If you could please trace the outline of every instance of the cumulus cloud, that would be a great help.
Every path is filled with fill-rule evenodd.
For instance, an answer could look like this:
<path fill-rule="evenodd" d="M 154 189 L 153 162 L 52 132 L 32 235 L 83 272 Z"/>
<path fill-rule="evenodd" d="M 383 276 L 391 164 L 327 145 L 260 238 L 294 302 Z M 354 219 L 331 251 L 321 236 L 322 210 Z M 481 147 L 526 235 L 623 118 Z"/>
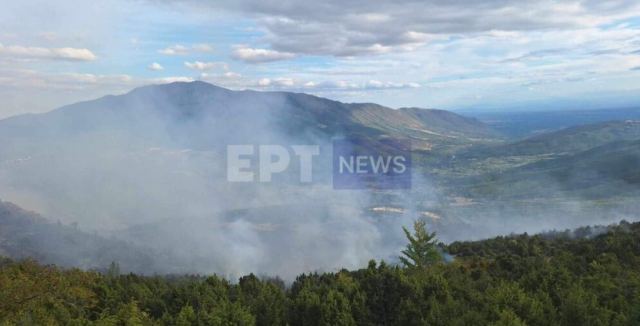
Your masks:
<path fill-rule="evenodd" d="M 413 50 L 431 40 L 454 35 L 494 31 L 531 31 L 535 30 L 588 28 L 608 23 L 616 19 L 637 16 L 640 10 L 640 3 L 634 0 L 600 1 L 587 0 L 535 1 L 503 0 L 478 1 L 474 0 L 449 1 L 429 0 L 424 1 L 404 0 L 384 0 L 372 2 L 332 0 L 318 2 L 289 0 L 278 1 L 244 0 L 229 2 L 207 2 L 199 0 L 189 0 L 200 5 L 216 6 L 254 16 L 267 33 L 264 39 L 274 51 L 295 54 L 350 56 L 386 53 L 396 50 Z"/>
<path fill-rule="evenodd" d="M 161 54 L 174 56 L 172 55 L 185 55 L 189 53 L 189 49 L 187 47 L 177 44 L 179 45 L 170 46 L 166 48 L 157 51 Z"/>
<path fill-rule="evenodd" d="M 0 111 L 0 119 L 19 114 L 30 112 L 36 113 L 45 112 L 58 107 L 85 99 L 97 98 L 106 94 L 119 94 L 127 91 L 136 86 L 148 84 L 148 81 L 138 80 L 127 74 L 82 74 L 70 72 L 46 72 L 30 69 L 11 67 L 3 68 L 0 63 L 0 96 L 3 100 L 3 105 Z"/>
<path fill-rule="evenodd" d="M 108 89 L 112 92 L 117 93 L 122 91 L 129 90 L 133 87 L 141 86 L 151 84 L 160 84 L 176 82 L 189 82 L 194 81 L 194 78 L 183 76 L 173 76 L 154 78 L 138 78 L 125 74 L 100 74 L 68 72 L 60 73 L 46 73 L 35 70 L 23 69 L 0 69 L 0 86 L 5 86 L 12 87 L 16 89 L 31 88 L 36 88 L 46 90 L 63 90 L 68 91 L 91 90 L 101 90 Z M 104 94 L 97 93 L 96 96 Z"/>
<path fill-rule="evenodd" d="M 246 77 L 239 73 L 231 71 L 226 71 L 224 72 L 203 72 L 199 74 L 198 80 L 206 81 L 207 82 L 223 87 L 236 90 L 240 90 L 255 87 L 256 82 L 255 79 Z"/>
<path fill-rule="evenodd" d="M 243 76 L 240 74 L 235 72 L 229 71 L 226 72 L 222 75 L 227 78 L 234 79 L 240 78 Z"/>
<path fill-rule="evenodd" d="M 125 89 L 139 84 L 134 83 L 134 78 L 126 74 L 99 74 L 68 72 L 58 73 L 48 73 L 30 69 L 10 68 L 8 69 L 0 69 L 0 86 L 10 87 L 16 90 L 21 89 L 62 90 L 66 90 L 71 91 L 76 90 L 101 89 L 105 88 L 112 89 Z"/>
<path fill-rule="evenodd" d="M 78 61 L 94 61 L 97 57 L 89 49 L 83 48 L 73 48 L 69 47 L 57 48 L 30 47 L 14 45 L 6 46 L 0 43 L 0 55 L 20 59 L 44 59 L 55 60 Z"/>
<path fill-rule="evenodd" d="M 253 48 L 242 46 L 237 46 L 234 50 L 232 56 L 234 59 L 243 61 L 249 63 L 260 63 L 291 59 L 296 56 L 293 53 L 283 52 L 267 49 Z"/>
<path fill-rule="evenodd" d="M 285 89 L 292 89 L 298 85 L 294 79 L 286 77 L 279 77 L 274 79 L 266 78 L 262 78 L 258 80 L 255 84 L 256 87 L 262 88 Z"/>
<path fill-rule="evenodd" d="M 154 62 L 147 67 L 149 70 L 158 71 L 164 70 L 164 67 L 158 63 L 156 62 Z"/>
<path fill-rule="evenodd" d="M 224 70 L 228 70 L 228 66 L 226 63 L 222 62 L 207 62 L 196 61 L 192 62 L 184 62 L 185 67 L 195 70 L 204 71 L 212 70 L 218 68 L 220 68 Z"/>
<path fill-rule="evenodd" d="M 193 50 L 197 52 L 201 52 L 206 53 L 213 52 L 214 50 L 213 46 L 212 46 L 208 44 L 195 44 L 192 48 Z"/>
<path fill-rule="evenodd" d="M 172 56 L 187 55 L 193 53 L 209 53 L 214 51 L 213 47 L 208 44 L 196 44 L 189 46 L 185 46 L 180 44 L 176 44 L 157 51 L 161 54 Z"/>
<path fill-rule="evenodd" d="M 373 80 L 362 82 L 340 80 L 320 81 L 322 82 L 298 80 L 293 78 L 285 77 L 279 77 L 277 78 L 261 78 L 254 82 L 253 86 L 260 88 L 273 89 L 283 89 L 296 91 L 301 90 L 326 91 L 352 91 L 375 90 L 395 89 L 416 88 L 421 87 L 420 83 L 410 82 L 396 82 Z"/>
<path fill-rule="evenodd" d="M 110 84 L 127 83 L 133 80 L 130 75 L 100 75 L 85 73 L 84 74 L 78 73 L 68 73 L 59 75 L 62 79 L 56 80 L 59 82 L 65 79 L 70 82 L 90 84 L 99 84 L 112 83 Z"/>
<path fill-rule="evenodd" d="M 313 81 L 310 81 L 303 84 L 304 88 L 322 91 L 337 91 L 341 90 L 345 91 L 370 90 L 400 89 L 413 88 L 418 88 L 422 86 L 418 83 L 414 82 L 393 82 L 387 81 L 371 80 L 364 82 L 357 82 L 341 80 L 335 81 L 325 81 L 317 83 Z"/>
<path fill-rule="evenodd" d="M 190 77 L 182 76 L 171 76 L 167 77 L 157 78 L 151 80 L 152 83 L 157 84 L 163 84 L 177 82 L 190 82 L 194 81 L 194 78 Z"/>
<path fill-rule="evenodd" d="M 257 81 L 257 86 L 262 87 L 266 87 L 271 85 L 271 79 L 267 78 L 262 78 Z"/>
<path fill-rule="evenodd" d="M 273 81 L 273 82 L 275 85 L 283 87 L 290 87 L 294 86 L 295 83 L 293 79 L 291 78 L 278 78 Z"/>
<path fill-rule="evenodd" d="M 365 88 L 370 89 L 390 89 L 413 88 L 419 88 L 420 84 L 412 82 L 410 83 L 402 83 L 388 82 L 384 82 L 377 80 L 369 80 L 364 86 Z"/>

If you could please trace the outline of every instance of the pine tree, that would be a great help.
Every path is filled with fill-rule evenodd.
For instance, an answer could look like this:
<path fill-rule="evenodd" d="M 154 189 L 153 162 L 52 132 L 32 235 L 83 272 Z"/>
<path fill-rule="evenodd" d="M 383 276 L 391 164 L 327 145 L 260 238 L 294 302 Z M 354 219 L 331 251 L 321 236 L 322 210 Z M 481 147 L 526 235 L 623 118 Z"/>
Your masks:
<path fill-rule="evenodd" d="M 406 249 L 402 251 L 403 256 L 399 257 L 400 261 L 408 268 L 423 268 L 438 262 L 442 260 L 442 257 L 437 248 L 435 233 L 428 233 L 426 227 L 426 222 L 423 220 L 418 220 L 414 222 L 414 234 L 411 234 L 407 228 L 403 227 L 403 230 L 409 242 L 406 247 Z"/>

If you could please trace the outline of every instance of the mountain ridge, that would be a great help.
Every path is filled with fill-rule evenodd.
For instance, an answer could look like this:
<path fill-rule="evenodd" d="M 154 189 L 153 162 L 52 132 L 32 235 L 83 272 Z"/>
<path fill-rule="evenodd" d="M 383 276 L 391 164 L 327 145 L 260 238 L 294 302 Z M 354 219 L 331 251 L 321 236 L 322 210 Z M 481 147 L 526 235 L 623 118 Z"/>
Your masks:
<path fill-rule="evenodd" d="M 492 140 L 498 137 L 497 133 L 474 118 L 467 118 L 445 110 L 409 108 L 392 109 L 375 103 L 345 103 L 305 93 L 279 92 L 264 92 L 249 90 L 234 91 L 201 81 L 141 86 L 121 95 L 109 95 L 93 100 L 70 104 L 42 114 L 17 116 L 0 120 L 0 135 L 9 138 L 14 133 L 23 138 L 38 136 L 45 137 L 54 137 L 68 130 L 87 132 L 106 129 L 127 130 L 135 134 L 141 131 L 153 132 L 154 127 L 169 129 L 175 134 L 181 134 L 188 125 L 190 134 L 180 135 L 183 139 L 198 138 L 197 134 L 204 134 L 213 129 L 221 129 L 228 135 L 249 135 L 257 130 L 282 131 L 286 135 L 300 137 L 304 135 L 323 138 L 339 136 L 347 137 L 351 136 L 380 137 L 384 135 L 412 139 L 420 149 L 444 149 Z M 255 137 L 240 137 L 245 142 L 256 141 Z M 159 134 L 165 130 L 154 130 Z"/>

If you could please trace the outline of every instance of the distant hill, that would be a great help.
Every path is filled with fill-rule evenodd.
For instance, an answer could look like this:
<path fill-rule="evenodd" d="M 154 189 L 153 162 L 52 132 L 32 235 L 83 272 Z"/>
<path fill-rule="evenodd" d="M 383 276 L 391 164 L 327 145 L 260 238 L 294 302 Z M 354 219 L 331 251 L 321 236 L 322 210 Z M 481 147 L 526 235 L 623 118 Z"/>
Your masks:
<path fill-rule="evenodd" d="M 640 107 L 629 107 L 627 108 L 617 108 L 581 110 L 557 110 L 522 112 L 516 111 L 494 112 L 470 111 L 460 111 L 460 113 L 466 116 L 475 117 L 492 128 L 509 137 L 518 138 L 524 138 L 539 134 L 550 132 L 579 125 L 592 124 L 609 121 L 640 120 Z"/>
<path fill-rule="evenodd" d="M 492 146 L 476 147 L 461 155 L 469 157 L 499 157 L 514 156 L 537 155 L 558 155 L 575 153 L 616 141 L 633 140 L 640 139 L 640 120 L 626 120 L 624 121 L 611 121 L 571 127 L 556 131 L 546 133 L 515 142 Z"/>
<path fill-rule="evenodd" d="M 119 262 L 124 270 L 141 273 L 149 273 L 158 270 L 154 260 L 158 258 L 158 255 L 153 255 L 148 249 L 144 250 L 122 241 L 104 238 L 100 236 L 83 232 L 74 227 L 50 221 L 35 213 L 24 210 L 17 206 L 8 202 L 0 201 L 0 256 L 7 256 L 17 259 L 32 258 L 44 263 L 48 263 L 69 267 L 79 267 L 87 269 L 102 269 L 108 266 L 112 262 Z"/>
<path fill-rule="evenodd" d="M 627 197 L 632 197 L 640 194 L 640 140 L 627 141 L 623 140 L 617 140 L 588 150 L 547 160 L 543 160 L 508 170 L 501 173 L 492 173 L 460 181 L 470 186 L 459 186 L 473 195 L 488 197 L 512 198 L 525 196 L 557 198 L 572 197 L 599 198 L 609 198 L 618 196 Z"/>

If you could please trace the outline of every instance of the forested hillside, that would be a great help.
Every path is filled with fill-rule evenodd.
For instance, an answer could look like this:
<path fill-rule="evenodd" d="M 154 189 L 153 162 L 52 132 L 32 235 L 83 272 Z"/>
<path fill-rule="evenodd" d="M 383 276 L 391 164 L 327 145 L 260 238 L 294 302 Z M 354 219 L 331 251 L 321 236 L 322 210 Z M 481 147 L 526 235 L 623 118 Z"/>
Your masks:
<path fill-rule="evenodd" d="M 116 263 L 105 273 L 76 270 L 64 270 L 30 261 L 2 261 L 0 269 L 0 324 L 43 325 L 54 324 L 77 325 L 273 325 L 591 325 L 638 325 L 640 321 L 640 223 L 623 222 L 618 225 L 544 234 L 501 237 L 475 242 L 460 242 L 435 247 L 431 234 L 417 232 L 409 235 L 410 243 L 405 251 L 405 267 L 372 261 L 362 270 L 300 275 L 293 283 L 288 285 L 276 278 L 264 278 L 248 275 L 233 283 L 216 276 L 169 276 L 145 277 L 132 274 L 121 276 Z M 431 256 L 436 249 L 447 257 L 443 260 Z M 420 251 L 427 260 L 420 262 Z"/>

